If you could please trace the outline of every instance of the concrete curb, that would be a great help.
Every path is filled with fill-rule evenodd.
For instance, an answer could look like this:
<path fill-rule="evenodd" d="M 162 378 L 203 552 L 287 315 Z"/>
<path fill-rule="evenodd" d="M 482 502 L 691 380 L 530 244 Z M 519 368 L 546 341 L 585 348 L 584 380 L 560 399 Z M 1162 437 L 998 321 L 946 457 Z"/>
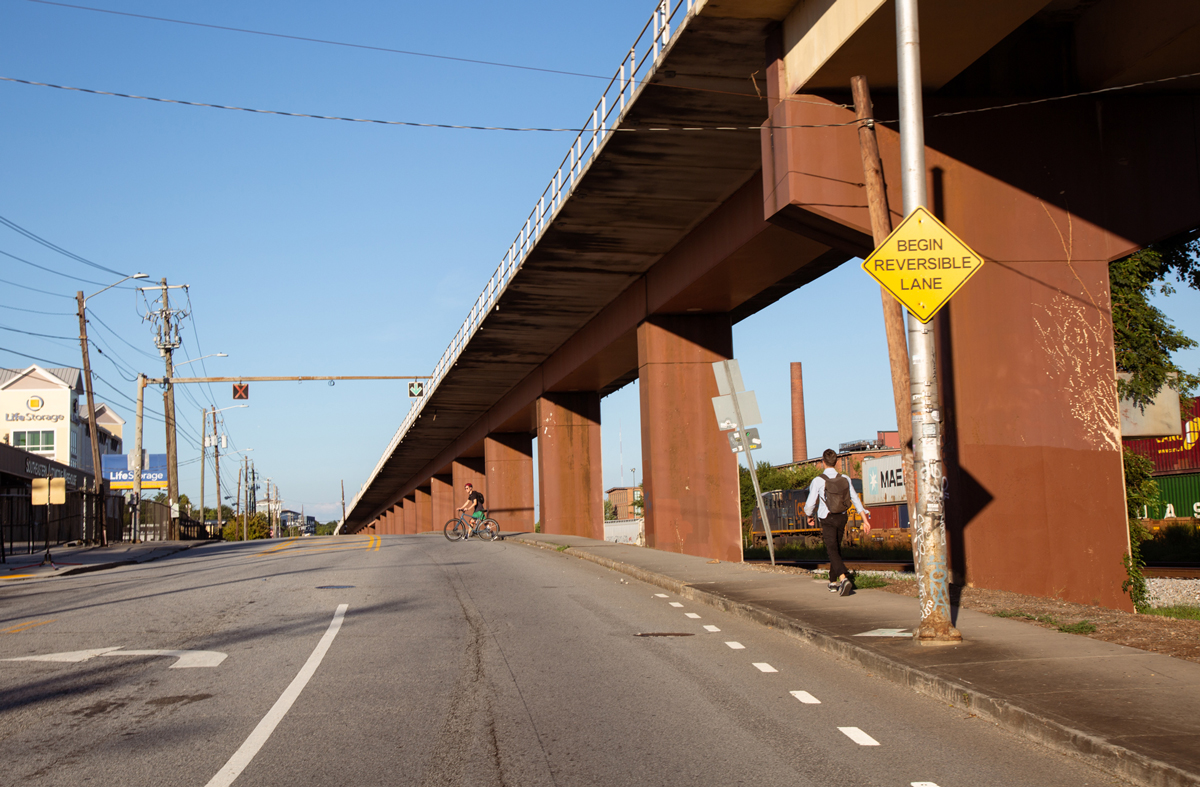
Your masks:
<path fill-rule="evenodd" d="M 1200 775 L 1188 773 L 1165 762 L 1143 755 L 958 683 L 867 649 L 843 638 L 811 627 L 761 606 L 732 600 L 694 587 L 682 581 L 628 564 L 561 545 L 523 539 L 518 536 L 511 539 L 523 544 L 586 560 L 673 592 L 687 599 L 713 607 L 751 621 L 777 628 L 824 651 L 857 664 L 893 682 L 965 710 L 1006 729 L 1061 753 L 1082 758 L 1091 764 L 1114 775 L 1148 787 L 1198 787 Z"/>
<path fill-rule="evenodd" d="M 81 566 L 52 574 L 47 574 L 42 577 L 30 577 L 30 579 L 59 578 L 80 575 L 119 567 L 151 562 L 211 542 L 205 541 L 198 541 L 194 543 L 187 543 L 169 551 L 151 555 L 143 559 L 127 559 L 105 563 Z"/>

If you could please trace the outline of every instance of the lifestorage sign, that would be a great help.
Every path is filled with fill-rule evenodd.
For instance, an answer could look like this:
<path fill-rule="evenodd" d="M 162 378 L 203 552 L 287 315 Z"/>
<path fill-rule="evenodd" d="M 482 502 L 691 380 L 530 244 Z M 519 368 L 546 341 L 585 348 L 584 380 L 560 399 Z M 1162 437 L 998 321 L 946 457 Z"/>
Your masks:
<path fill-rule="evenodd" d="M 863 490 L 862 502 L 867 507 L 875 505 L 905 503 L 907 499 L 903 476 L 902 458 L 899 454 L 880 458 L 864 458 L 862 462 Z"/>
<path fill-rule="evenodd" d="M 923 207 L 917 207 L 862 264 L 862 268 L 900 301 L 921 322 L 928 323 L 936 313 L 983 265 L 983 260 L 961 241 L 932 214 Z"/>
<path fill-rule="evenodd" d="M 129 455 L 110 455 L 101 456 L 101 461 L 104 477 L 109 483 L 110 489 L 134 489 L 134 476 L 129 467 Z M 142 470 L 142 489 L 163 489 L 167 487 L 167 454 L 148 454 Z"/>

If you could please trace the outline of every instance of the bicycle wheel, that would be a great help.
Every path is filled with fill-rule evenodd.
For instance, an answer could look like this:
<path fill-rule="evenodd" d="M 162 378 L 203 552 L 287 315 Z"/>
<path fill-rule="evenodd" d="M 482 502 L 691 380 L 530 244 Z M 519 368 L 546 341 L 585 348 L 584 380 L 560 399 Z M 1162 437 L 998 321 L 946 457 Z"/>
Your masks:
<path fill-rule="evenodd" d="M 480 535 L 490 541 L 495 541 L 500 539 L 500 528 L 498 522 L 490 518 L 486 518 L 480 527 Z"/>
<path fill-rule="evenodd" d="M 444 527 L 443 531 L 446 538 L 451 541 L 461 540 L 464 536 L 466 532 L 466 527 L 458 518 L 447 522 Z"/>

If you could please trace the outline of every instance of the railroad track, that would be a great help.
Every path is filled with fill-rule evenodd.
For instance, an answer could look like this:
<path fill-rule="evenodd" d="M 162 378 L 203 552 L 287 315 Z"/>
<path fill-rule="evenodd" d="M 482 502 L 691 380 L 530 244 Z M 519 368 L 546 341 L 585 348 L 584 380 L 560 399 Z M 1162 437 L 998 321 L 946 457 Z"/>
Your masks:
<path fill-rule="evenodd" d="M 1192 564 L 1158 564 L 1145 566 L 1143 573 L 1146 578 L 1167 578 L 1200 579 L 1200 565 Z M 845 560 L 847 567 L 853 571 L 881 571 L 914 572 L 913 562 L 894 561 Z M 828 561 L 806 560 L 795 561 L 777 560 L 777 565 L 792 566 L 812 570 L 827 570 L 829 565 Z M 749 560 L 748 563 L 770 564 L 768 560 Z"/>

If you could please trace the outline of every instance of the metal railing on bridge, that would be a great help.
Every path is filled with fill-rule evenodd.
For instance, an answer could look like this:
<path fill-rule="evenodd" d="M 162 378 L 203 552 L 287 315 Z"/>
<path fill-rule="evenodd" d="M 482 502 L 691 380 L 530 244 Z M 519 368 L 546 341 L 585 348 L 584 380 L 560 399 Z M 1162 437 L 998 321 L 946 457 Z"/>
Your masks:
<path fill-rule="evenodd" d="M 472 337 L 556 215 L 565 203 L 605 142 L 624 117 L 627 110 L 656 71 L 673 38 L 687 23 L 698 0 L 661 0 L 651 17 L 640 32 L 551 178 L 517 235 L 471 308 L 469 313 L 435 366 L 424 395 L 410 410 L 388 445 L 368 479 L 362 486 L 351 504 L 352 509 L 419 415 L 430 395 L 453 366 Z"/>

